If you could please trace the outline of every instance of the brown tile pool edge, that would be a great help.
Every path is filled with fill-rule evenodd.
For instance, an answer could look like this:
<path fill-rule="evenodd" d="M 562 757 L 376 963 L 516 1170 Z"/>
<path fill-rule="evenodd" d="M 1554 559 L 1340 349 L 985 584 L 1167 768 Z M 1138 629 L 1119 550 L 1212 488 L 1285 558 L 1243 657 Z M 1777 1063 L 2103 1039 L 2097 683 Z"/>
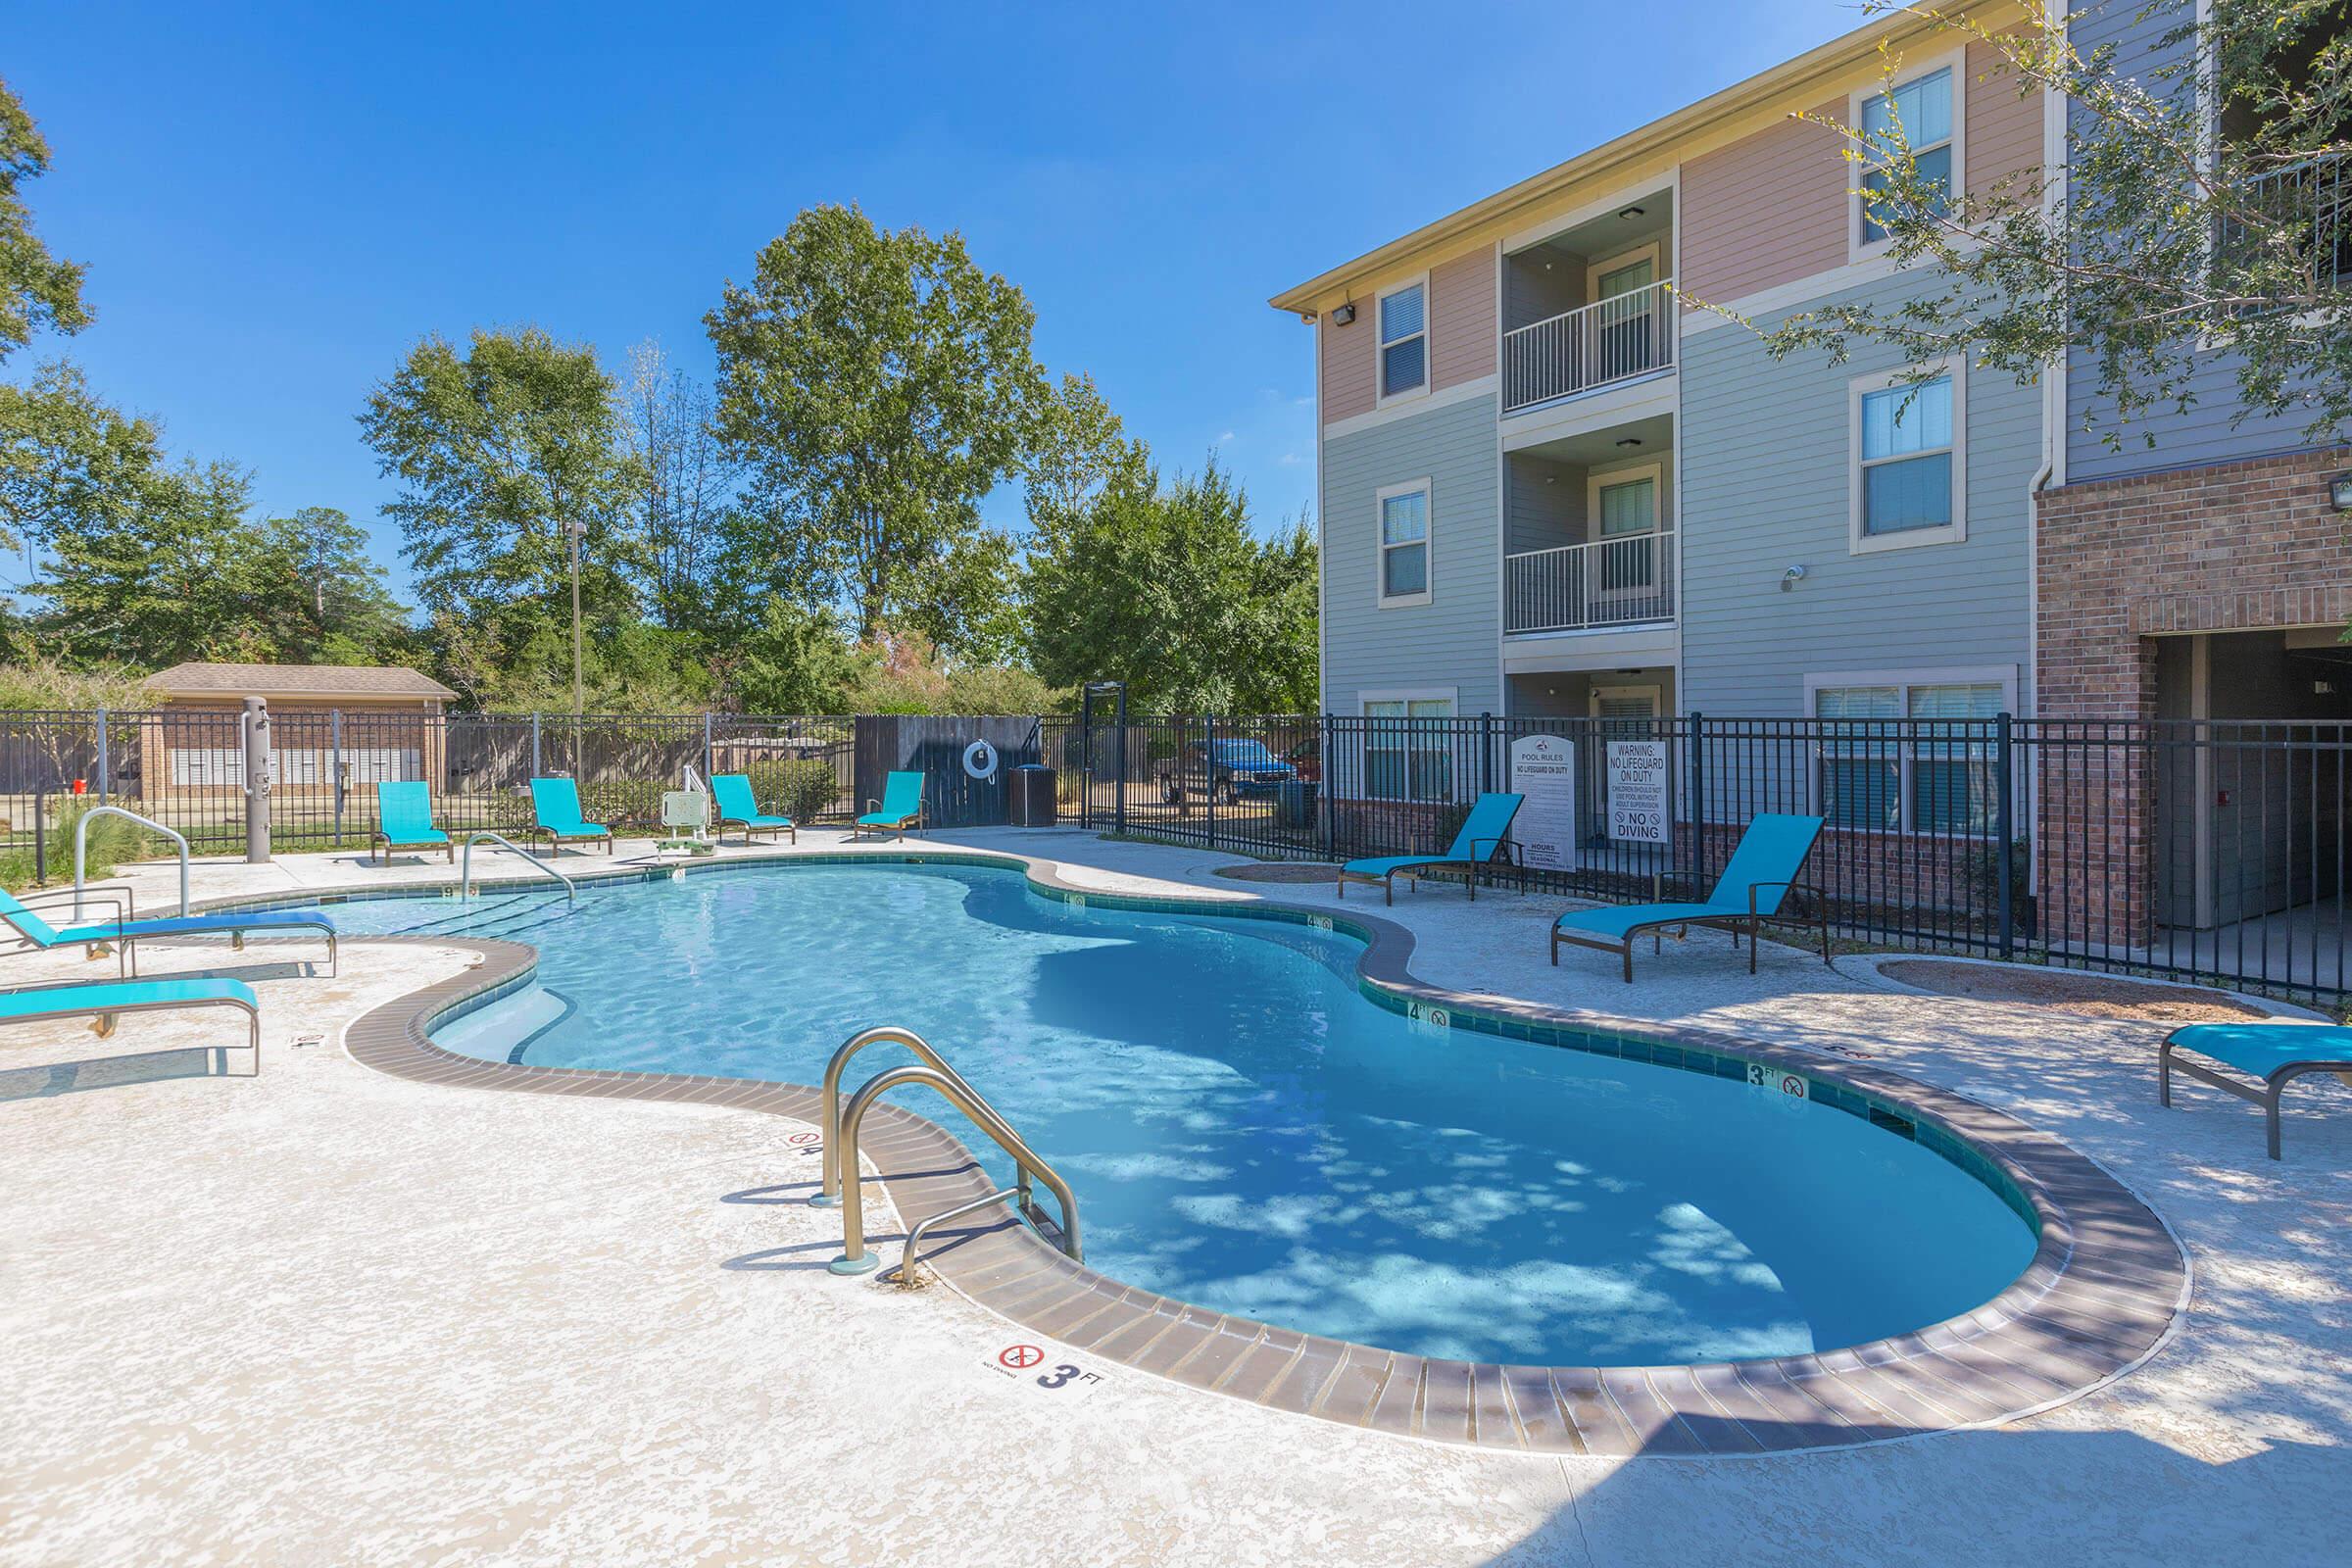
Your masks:
<path fill-rule="evenodd" d="M 686 868 L 691 872 L 842 859 L 974 863 L 1020 869 L 1039 892 L 1075 902 L 1283 920 L 1344 930 L 1367 943 L 1358 973 L 1366 995 L 1436 1027 L 1534 1040 L 1569 1030 L 1594 1038 L 1574 1047 L 1694 1071 L 1728 1058 L 1803 1080 L 1810 1099 L 1840 1093 L 1891 1135 L 1949 1140 L 1986 1168 L 1971 1172 L 2010 1197 L 2040 1233 L 2034 1259 L 2009 1289 L 1972 1312 L 1899 1337 L 1817 1354 L 1676 1367 L 1544 1368 L 1446 1361 L 1334 1341 L 1190 1305 L 1108 1278 L 1071 1260 L 1014 1218 L 968 1222 L 937 1231 L 924 1264 L 961 1294 L 1031 1331 L 1102 1360 L 1298 1414 L 1437 1441 L 1522 1451 L 1606 1455 L 1731 1456 L 1845 1446 L 2011 1421 L 2070 1400 L 2133 1369 L 2160 1349 L 2189 1296 L 2189 1262 L 2166 1226 L 2132 1192 L 2061 1141 L 1982 1103 L 1912 1079 L 1761 1041 L 1444 992 L 1410 976 L 1411 932 L 1381 917 L 1256 902 L 1116 894 L 1064 880 L 1055 862 L 1001 851 L 910 851 L 744 857 Z M 502 939 L 437 935 L 348 939 L 475 951 L 479 964 L 382 1005 L 348 1026 L 344 1043 L 356 1061 L 397 1077 L 454 1087 L 716 1104 L 821 1122 L 818 1091 L 783 1082 L 491 1062 L 447 1052 L 426 1038 L 431 1024 L 530 983 L 536 951 Z M 989 1191 L 976 1159 L 954 1135 L 920 1115 L 888 1102 L 874 1107 L 863 1146 L 902 1218 L 909 1224 Z M 581 880 L 640 880 L 679 869 L 664 867 Z M 337 889 L 366 897 L 403 889 Z"/>

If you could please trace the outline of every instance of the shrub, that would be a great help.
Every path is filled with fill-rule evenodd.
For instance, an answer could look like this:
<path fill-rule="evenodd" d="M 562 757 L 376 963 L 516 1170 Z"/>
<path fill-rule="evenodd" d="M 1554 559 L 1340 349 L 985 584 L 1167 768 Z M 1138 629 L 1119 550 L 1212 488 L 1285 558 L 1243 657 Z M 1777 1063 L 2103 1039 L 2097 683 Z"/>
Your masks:
<path fill-rule="evenodd" d="M 123 863 L 146 858 L 153 852 L 150 832 L 125 818 L 110 816 L 93 823 L 86 844 L 85 877 L 92 882 L 104 879 Z M 52 881 L 69 881 L 72 875 L 75 830 L 83 814 L 100 803 L 93 801 L 79 807 L 66 806 L 48 827 L 48 870 Z M 35 851 L 28 845 L 0 855 L 0 885 L 14 891 L 35 886 Z"/>
<path fill-rule="evenodd" d="M 823 760 L 773 760 L 749 763 L 745 770 L 757 802 L 763 810 L 787 815 L 797 823 L 809 823 L 834 812 L 841 791 L 832 763 Z"/>

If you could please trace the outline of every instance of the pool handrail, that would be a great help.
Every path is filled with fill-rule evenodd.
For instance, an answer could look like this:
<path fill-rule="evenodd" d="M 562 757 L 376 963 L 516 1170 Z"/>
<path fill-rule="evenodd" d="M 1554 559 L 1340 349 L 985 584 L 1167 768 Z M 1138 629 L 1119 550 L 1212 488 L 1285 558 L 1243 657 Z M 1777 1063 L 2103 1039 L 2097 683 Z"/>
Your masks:
<path fill-rule="evenodd" d="M 464 845 L 459 895 L 462 900 L 471 897 L 470 868 L 471 850 L 477 842 L 494 842 L 520 857 L 530 868 L 557 880 L 565 888 L 568 903 L 576 906 L 577 890 L 574 880 L 547 862 L 526 852 L 504 835 L 493 831 L 483 830 L 469 834 Z"/>
<path fill-rule="evenodd" d="M 821 1136 L 822 1169 L 819 1193 L 808 1201 L 814 1206 L 826 1207 L 839 1205 L 842 1189 L 842 1168 L 839 1155 L 841 1114 L 841 1082 L 851 1058 L 869 1045 L 893 1042 L 907 1049 L 928 1065 L 943 1073 L 966 1094 L 977 1100 L 980 1094 L 938 1052 L 916 1033 L 900 1026 L 876 1026 L 854 1033 L 832 1054 L 821 1080 Z"/>
<path fill-rule="evenodd" d="M 881 1096 L 902 1085 L 919 1084 L 930 1088 L 951 1102 L 1014 1159 L 1019 1172 L 1016 1190 L 1024 1216 L 1035 1226 L 1041 1218 L 1028 1195 L 1031 1175 L 1045 1182 L 1061 1205 L 1060 1250 L 1074 1261 L 1083 1261 L 1076 1197 L 1059 1174 L 1027 1145 L 998 1111 L 959 1078 L 923 1064 L 906 1063 L 884 1069 L 853 1094 L 841 1117 L 842 1163 L 845 1170 L 858 1171 L 858 1139 L 865 1113 Z M 840 1196 L 844 1237 L 844 1254 L 827 1266 L 832 1273 L 848 1275 L 868 1273 L 879 1266 L 879 1258 L 865 1250 L 862 1210 L 862 1183 L 854 1179 L 845 1182 Z"/>
<path fill-rule="evenodd" d="M 92 820 L 106 815 L 120 816 L 166 835 L 177 845 L 179 868 L 179 917 L 189 915 L 190 894 L 190 851 L 188 842 L 182 834 L 165 824 L 117 806 L 100 804 L 85 810 L 77 820 L 75 830 L 74 870 L 74 918 L 81 917 L 87 832 Z"/>

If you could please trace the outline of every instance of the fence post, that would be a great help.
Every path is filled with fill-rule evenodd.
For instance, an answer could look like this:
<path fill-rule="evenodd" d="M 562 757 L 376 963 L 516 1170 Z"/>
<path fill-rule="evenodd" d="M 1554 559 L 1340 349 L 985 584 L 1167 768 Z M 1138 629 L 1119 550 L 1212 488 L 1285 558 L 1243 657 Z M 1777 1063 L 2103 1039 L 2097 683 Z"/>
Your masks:
<path fill-rule="evenodd" d="M 1703 812 L 1704 771 L 1702 753 L 1703 719 L 1696 710 L 1689 714 L 1689 802 L 1691 845 L 1690 878 L 1693 888 L 1704 887 L 1703 840 L 1704 826 Z"/>
<path fill-rule="evenodd" d="M 332 792 L 334 820 L 333 827 L 335 847 L 340 850 L 344 843 L 345 770 L 343 756 L 341 712 L 339 709 L 330 709 L 330 785 Z"/>
<path fill-rule="evenodd" d="M 534 778 L 544 776 L 541 749 L 541 715 L 535 710 L 531 716 L 531 774 Z"/>
<path fill-rule="evenodd" d="M 1494 753 L 1494 716 L 1491 711 L 1481 713 L 1480 738 L 1480 758 L 1479 770 L 1481 794 L 1492 793 L 1494 789 L 1493 770 Z"/>
<path fill-rule="evenodd" d="M 1127 788 L 1128 731 L 1127 689 L 1123 680 L 1119 686 L 1115 707 L 1115 718 L 1117 729 L 1114 818 L 1115 832 L 1124 835 L 1127 828 Z"/>
<path fill-rule="evenodd" d="M 1204 769 L 1206 780 L 1206 798 L 1205 810 L 1207 845 L 1212 852 L 1216 847 L 1216 776 L 1215 726 L 1213 713 L 1203 713 L 1202 718 L 1204 733 Z M 1181 781 L 1183 763 L 1180 756 L 1175 765 Z"/>
<path fill-rule="evenodd" d="M 2012 880 L 2014 814 L 2012 758 L 2013 722 L 2011 713 L 2002 710 L 1996 717 L 1996 786 L 1995 867 L 1998 908 L 1998 951 L 2003 961 L 2015 958 L 2015 930 Z"/>
<path fill-rule="evenodd" d="M 702 768 L 704 781 L 707 786 L 714 769 L 713 745 L 713 718 L 711 713 L 706 710 L 703 719 Z"/>
<path fill-rule="evenodd" d="M 37 784 L 34 794 L 35 848 L 35 885 L 45 885 L 47 839 L 45 805 L 45 786 Z"/>
<path fill-rule="evenodd" d="M 106 805 L 112 777 L 109 739 L 109 712 L 102 705 L 96 710 L 97 737 L 96 742 L 98 804 Z"/>
<path fill-rule="evenodd" d="M 1320 738 L 1319 760 L 1321 813 L 1324 858 L 1328 860 L 1336 858 L 1336 832 L 1335 806 L 1332 789 L 1335 782 L 1332 715 L 1327 710 L 1319 715 Z"/>

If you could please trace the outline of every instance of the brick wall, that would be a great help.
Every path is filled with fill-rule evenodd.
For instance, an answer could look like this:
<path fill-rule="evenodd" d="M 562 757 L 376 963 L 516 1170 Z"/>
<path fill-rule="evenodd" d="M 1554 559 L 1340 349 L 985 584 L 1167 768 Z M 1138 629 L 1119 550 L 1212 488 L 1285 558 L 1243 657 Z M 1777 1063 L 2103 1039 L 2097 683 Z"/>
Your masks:
<path fill-rule="evenodd" d="M 2328 477 L 2352 466 L 2352 449 L 2334 449 L 2066 486 L 2038 497 L 2038 716 L 2045 721 L 2157 718 L 2156 635 L 2340 624 L 2352 619 L 2352 522 L 2329 504 Z M 2155 794 L 2145 752 L 2085 750 L 2055 755 L 2040 778 L 2043 866 L 2098 867 L 2102 874 L 2071 876 L 2048 890 L 2061 930 L 2106 933 L 2108 941 L 2144 943 L 2154 934 Z"/>

